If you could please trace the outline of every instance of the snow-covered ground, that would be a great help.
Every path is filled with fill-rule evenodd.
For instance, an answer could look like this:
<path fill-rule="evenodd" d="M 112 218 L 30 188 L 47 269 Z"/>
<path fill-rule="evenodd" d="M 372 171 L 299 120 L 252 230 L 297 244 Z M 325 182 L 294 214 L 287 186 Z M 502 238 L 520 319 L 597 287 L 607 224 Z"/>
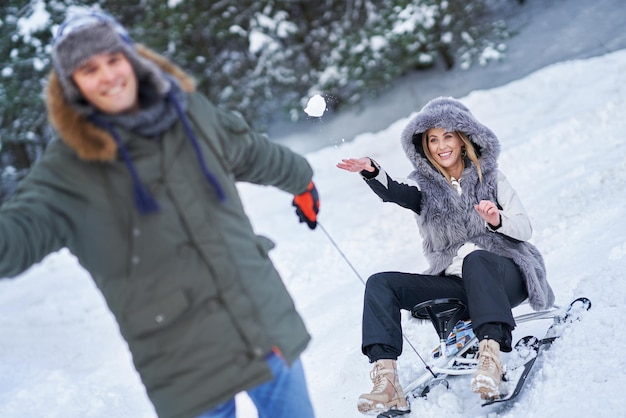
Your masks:
<path fill-rule="evenodd" d="M 522 198 L 535 226 L 533 241 L 543 253 L 558 304 L 567 304 L 573 297 L 586 296 L 594 302 L 591 311 L 548 350 L 519 400 L 502 410 L 495 407 L 482 408 L 465 378 L 456 379 L 448 391 L 438 387 L 428 399 L 414 399 L 409 417 L 466 417 L 470 416 L 545 417 L 610 417 L 623 415 L 626 405 L 621 389 L 626 385 L 626 336 L 621 327 L 626 304 L 626 193 L 626 117 L 626 49 L 595 58 L 559 63 L 498 88 L 472 92 L 461 99 L 483 123 L 492 128 L 502 141 L 501 167 Z M 364 288 L 361 280 L 380 270 L 423 271 L 426 267 L 415 222 L 409 211 L 379 201 L 358 176 L 335 168 L 335 163 L 346 157 L 372 156 L 394 176 L 405 177 L 411 169 L 401 150 L 398 136 L 410 117 L 409 111 L 383 131 L 360 134 L 350 143 L 339 143 L 306 155 L 313 166 L 322 203 L 320 221 L 323 228 L 312 231 L 297 222 L 289 195 L 273 189 L 243 184 L 239 187 L 256 230 L 279 243 L 272 256 L 314 338 L 303 357 L 314 405 L 319 418 L 357 417 L 356 400 L 359 394 L 370 390 L 369 363 L 360 353 L 361 300 Z M 13 418 L 48 417 L 153 418 L 155 414 L 132 367 L 129 352 L 93 283 L 67 251 L 52 255 L 15 280 L 0 281 L 0 416 Z M 425 357 L 438 342 L 431 324 L 417 324 L 406 315 L 402 323 L 413 345 Z M 414 352 L 406 349 L 399 362 L 402 383 L 407 383 L 424 369 Z M 245 397 L 239 397 L 241 418 L 256 416 Z M 330 240 L 330 235 L 358 272 L 353 271 Z M 513 336 L 524 336 L 530 329 L 520 325 Z M 318 135 L 328 135 L 321 119 Z"/>

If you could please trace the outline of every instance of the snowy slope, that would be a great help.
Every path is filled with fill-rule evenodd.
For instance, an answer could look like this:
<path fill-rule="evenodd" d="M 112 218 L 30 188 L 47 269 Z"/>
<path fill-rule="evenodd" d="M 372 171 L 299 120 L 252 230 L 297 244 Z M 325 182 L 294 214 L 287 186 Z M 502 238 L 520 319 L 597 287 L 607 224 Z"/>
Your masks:
<path fill-rule="evenodd" d="M 481 408 L 467 381 L 459 378 L 449 391 L 436 390 L 428 400 L 415 399 L 410 417 L 457 417 L 478 416 L 537 417 L 610 417 L 622 414 L 626 405 L 621 393 L 626 381 L 625 335 L 621 329 L 626 303 L 626 220 L 626 141 L 623 136 L 626 131 L 626 49 L 597 58 L 556 64 L 497 89 L 473 92 L 461 100 L 503 141 L 500 166 L 519 193 L 535 225 L 533 241 L 545 256 L 550 281 L 561 305 L 582 294 L 592 299 L 593 308 L 577 326 L 567 331 L 540 362 L 542 366 L 518 401 L 505 409 Z M 422 271 L 426 266 L 414 220 L 408 211 L 379 201 L 357 175 L 342 171 L 333 166 L 343 157 L 373 156 L 395 177 L 405 177 L 411 169 L 400 148 L 399 136 L 410 115 L 406 114 L 382 132 L 361 134 L 353 141 L 308 154 L 322 200 L 320 220 L 323 227 L 312 232 L 298 223 L 290 205 L 291 196 L 273 189 L 243 184 L 239 187 L 256 230 L 279 243 L 272 255 L 314 338 L 303 358 L 314 403 L 319 418 L 360 416 L 356 410 L 357 395 L 370 389 L 368 360 L 360 354 L 360 329 L 363 282 L 371 274 L 381 270 Z M 132 365 L 127 348 L 94 285 L 69 253 L 63 251 L 51 256 L 15 280 L 0 281 L 0 417 L 87 417 L 154 418 L 154 414 Z M 418 324 L 406 316 L 403 322 L 408 337 L 424 357 L 436 344 L 437 338 L 430 324 Z M 416 355 L 407 348 L 399 361 L 402 382 L 408 382 L 423 369 Z M 256 417 L 245 398 L 240 397 L 241 417 Z M 327 237 L 326 230 L 358 272 L 353 271 Z M 331 136 L 320 119 L 318 134 Z M 520 326 L 514 334 L 519 337 L 532 330 Z"/>

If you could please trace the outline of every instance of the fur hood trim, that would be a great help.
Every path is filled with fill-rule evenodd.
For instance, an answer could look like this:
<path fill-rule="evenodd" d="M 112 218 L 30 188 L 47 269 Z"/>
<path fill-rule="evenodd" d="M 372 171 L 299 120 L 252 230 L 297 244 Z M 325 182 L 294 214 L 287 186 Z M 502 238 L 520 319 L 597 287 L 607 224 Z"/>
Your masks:
<path fill-rule="evenodd" d="M 64 97 L 61 84 L 57 73 L 53 69 L 49 74 L 47 87 L 45 91 L 45 97 L 49 120 L 63 141 L 78 154 L 81 159 L 89 161 L 114 161 L 117 155 L 117 144 L 110 134 L 89 121 L 86 117 L 77 112 Z M 163 56 L 138 43 L 136 47 L 139 55 L 153 62 L 160 68 L 178 81 L 184 91 L 191 93 L 196 90 L 196 84 L 194 79 L 179 67 Z"/>
<path fill-rule="evenodd" d="M 401 141 L 405 153 L 417 171 L 423 174 L 440 174 L 429 162 L 424 153 L 421 144 L 421 134 L 432 128 L 442 128 L 448 131 L 460 131 L 467 135 L 475 146 L 483 172 L 491 171 L 497 167 L 497 161 L 500 151 L 500 143 L 495 134 L 487 127 L 477 120 L 466 106 L 459 101 L 451 97 L 440 97 L 430 101 L 412 118 L 402 132 Z"/>

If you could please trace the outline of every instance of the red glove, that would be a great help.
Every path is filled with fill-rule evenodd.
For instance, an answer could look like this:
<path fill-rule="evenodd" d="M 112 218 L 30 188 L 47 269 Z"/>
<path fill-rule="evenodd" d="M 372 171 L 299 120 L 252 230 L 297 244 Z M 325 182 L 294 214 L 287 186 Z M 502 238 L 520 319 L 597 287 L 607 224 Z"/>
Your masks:
<path fill-rule="evenodd" d="M 306 222 L 310 229 L 315 229 L 317 225 L 317 215 L 319 211 L 320 205 L 319 195 L 312 180 L 308 186 L 306 191 L 294 197 L 292 204 L 296 208 L 296 212 L 301 222 Z"/>

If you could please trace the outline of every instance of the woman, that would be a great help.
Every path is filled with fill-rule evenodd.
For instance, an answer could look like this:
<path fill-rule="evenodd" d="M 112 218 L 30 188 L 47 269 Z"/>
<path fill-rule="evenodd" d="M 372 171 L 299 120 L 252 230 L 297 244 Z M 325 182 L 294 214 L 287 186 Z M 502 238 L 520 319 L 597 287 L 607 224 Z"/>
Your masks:
<path fill-rule="evenodd" d="M 364 298 L 362 351 L 374 365 L 371 375 L 374 385 L 373 392 L 359 396 L 358 409 L 364 413 L 378 413 L 389 409 L 408 410 L 408 406 L 397 376 L 396 361 L 402 350 L 400 309 L 409 310 L 418 303 L 437 298 L 459 298 L 467 304 L 474 332 L 479 340 L 479 365 L 471 383 L 472 389 L 484 399 L 498 398 L 502 371 L 498 353 L 511 351 L 511 333 L 515 326 L 511 309 L 528 298 L 533 309 L 543 309 L 553 305 L 554 295 L 546 280 L 545 266 L 542 257 L 536 248 L 528 242 L 532 232 L 530 221 L 516 192 L 498 168 L 499 141 L 492 131 L 475 119 L 467 107 L 453 98 L 437 98 L 428 103 L 409 123 L 402 133 L 401 140 L 405 153 L 415 168 L 407 182 L 399 182 L 393 179 L 371 158 L 345 159 L 337 165 L 341 169 L 360 173 L 373 191 L 384 201 L 393 202 L 414 212 L 423 241 L 423 251 L 431 267 L 423 274 L 384 272 L 373 275 L 368 280 Z"/>
<path fill-rule="evenodd" d="M 254 133 L 240 116 L 217 108 L 196 90 L 192 78 L 163 56 L 133 43 L 125 29 L 109 15 L 96 12 L 69 16 L 59 28 L 52 45 L 52 68 L 46 93 L 49 117 L 61 139 L 48 145 L 46 153 L 21 184 L 16 195 L 0 209 L 0 277 L 15 276 L 57 249 L 67 247 L 94 279 L 118 323 L 148 395 L 159 418 L 234 418 L 236 414 L 235 394 L 246 390 L 262 417 L 314 417 L 300 357 L 311 338 L 267 252 L 274 244 L 255 234 L 237 193 L 236 180 L 272 186 L 293 194 L 297 215 L 313 229 L 319 204 L 310 166 L 304 158 Z"/>

